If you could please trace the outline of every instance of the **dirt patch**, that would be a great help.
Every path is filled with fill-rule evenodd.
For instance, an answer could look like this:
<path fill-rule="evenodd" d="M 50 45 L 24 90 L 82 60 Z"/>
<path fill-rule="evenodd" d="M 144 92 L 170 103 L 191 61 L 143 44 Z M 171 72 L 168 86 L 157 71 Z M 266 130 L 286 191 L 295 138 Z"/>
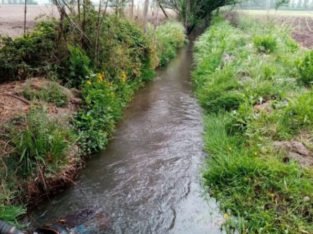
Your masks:
<path fill-rule="evenodd" d="M 32 106 L 39 105 L 47 109 L 48 117 L 59 121 L 63 121 L 67 124 L 79 107 L 81 103 L 81 99 L 77 96 L 81 94 L 76 90 L 71 90 L 59 85 L 55 82 L 54 82 L 68 98 L 68 104 L 64 107 L 57 107 L 54 103 L 49 103 L 39 100 L 26 100 L 23 96 L 23 92 L 26 86 L 34 90 L 39 91 L 49 86 L 53 81 L 41 78 L 34 78 L 24 81 L 17 81 L 1 84 L 0 85 L 0 127 L 4 125 L 19 116 L 25 116 L 31 108 Z M 44 168 L 38 169 L 39 173 L 36 177 L 31 179 L 23 185 L 23 197 L 18 199 L 24 200 L 26 204 L 31 206 L 36 205 L 45 198 L 56 193 L 73 184 L 78 174 L 78 171 L 84 166 L 79 154 L 78 146 L 72 145 L 67 155 L 67 162 L 59 169 L 57 173 L 51 175 L 46 173 Z M 3 162 L 3 166 L 6 167 L 2 159 L 10 156 L 14 149 L 10 145 L 7 139 L 0 137 L 0 163 Z M 6 170 L 6 168 L 1 169 Z"/>
<path fill-rule="evenodd" d="M 313 155 L 311 151 L 301 142 L 294 140 L 292 141 L 278 141 L 274 142 L 274 148 L 276 149 L 285 155 L 284 161 L 289 162 L 290 160 L 294 160 L 300 163 L 300 165 L 305 166 L 313 166 Z"/>
<path fill-rule="evenodd" d="M 0 5 L 0 35 L 4 36 L 16 37 L 23 34 L 24 30 L 24 5 Z M 26 26 L 28 30 L 32 29 L 38 21 L 45 19 L 48 17 L 58 17 L 57 8 L 52 5 L 47 6 L 41 5 L 29 5 L 27 11 L 27 22 Z"/>
<path fill-rule="evenodd" d="M 24 185 L 24 196 L 25 202 L 29 208 L 35 207 L 37 205 L 46 198 L 54 195 L 58 193 L 68 187 L 75 184 L 75 180 L 77 179 L 79 171 L 83 168 L 84 164 L 79 155 L 78 148 L 74 145 L 71 150 L 67 156 L 68 162 L 61 168 L 57 174 L 53 175 L 46 175 L 44 169 L 40 171 L 39 175 Z"/>
<path fill-rule="evenodd" d="M 27 110 L 28 112 L 31 103 L 24 98 L 18 95 L 20 94 L 22 90 L 23 82 L 19 81 L 15 81 L 17 82 L 13 82 L 2 84 L 0 86 L 0 125 L 19 115 L 23 113 L 27 113 Z"/>

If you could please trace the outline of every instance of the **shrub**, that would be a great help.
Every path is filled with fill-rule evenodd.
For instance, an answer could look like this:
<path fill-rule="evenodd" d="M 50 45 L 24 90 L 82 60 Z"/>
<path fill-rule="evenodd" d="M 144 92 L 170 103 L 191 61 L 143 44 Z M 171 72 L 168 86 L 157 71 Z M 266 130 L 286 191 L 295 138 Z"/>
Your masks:
<path fill-rule="evenodd" d="M 275 51 L 277 47 L 277 42 L 275 38 L 271 35 L 267 35 L 263 36 L 255 36 L 253 40 L 253 42 L 258 51 L 264 53 L 271 53 Z"/>
<path fill-rule="evenodd" d="M 78 143 L 84 154 L 90 154 L 98 151 L 104 148 L 108 142 L 108 138 L 113 131 L 116 121 L 121 115 L 121 103 L 119 99 L 115 94 L 114 89 L 111 82 L 105 80 L 103 74 L 99 74 L 92 77 L 83 85 L 83 94 L 85 105 L 82 111 L 78 112 L 74 122 L 75 127 L 78 133 L 79 139 Z"/>
<path fill-rule="evenodd" d="M 171 59 L 175 57 L 177 49 L 181 48 L 184 44 L 186 40 L 185 36 L 185 32 L 183 27 L 180 23 L 174 22 L 168 22 L 158 27 L 157 28 L 155 32 L 156 34 L 156 40 L 158 47 L 158 52 L 160 60 L 160 66 L 163 66 L 167 64 Z"/>
<path fill-rule="evenodd" d="M 80 87 L 81 84 L 90 76 L 91 72 L 91 62 L 89 58 L 86 54 L 81 48 L 74 46 L 68 46 L 69 56 L 66 66 L 64 74 L 63 73 L 62 78 L 69 86 L 74 87 Z"/>
<path fill-rule="evenodd" d="M 9 80 L 24 79 L 30 76 L 43 74 L 55 69 L 53 67 L 55 63 L 55 56 L 57 35 L 56 24 L 52 22 L 42 22 L 38 24 L 32 33 L 22 37 L 14 39 L 10 38 L 1 38 L 0 45 L 1 45 L 0 54 L 0 82 Z"/>
<path fill-rule="evenodd" d="M 101 26 L 101 31 L 99 43 L 99 49 L 97 59 L 93 60 L 93 62 L 96 68 L 96 71 L 103 72 L 108 80 L 118 82 L 122 73 L 126 75 L 128 82 L 136 81 L 142 79 L 142 70 L 151 68 L 150 59 L 150 55 L 152 52 L 150 43 L 145 36 L 143 30 L 133 23 L 124 18 L 113 16 L 108 16 L 103 19 Z M 87 52 L 90 58 L 94 58 L 95 51 L 89 49 Z M 96 32 L 90 27 L 90 34 L 92 35 Z"/>
<path fill-rule="evenodd" d="M 46 167 L 46 172 L 52 171 L 59 165 L 65 162 L 67 150 L 69 146 L 73 141 L 73 136 L 70 129 L 69 129 L 58 122 L 48 119 L 46 113 L 39 109 L 32 109 L 21 123 L 17 124 L 11 129 L 10 133 L 14 150 L 13 158 L 15 157 L 17 164 L 17 170 L 20 175 L 29 175 L 34 173 L 36 168 Z"/>
<path fill-rule="evenodd" d="M 47 84 L 39 90 L 35 89 L 32 88 L 30 84 L 26 84 L 26 85 L 23 91 L 23 95 L 26 99 L 31 100 L 37 99 L 51 103 L 53 103 L 58 107 L 62 107 L 67 105 L 68 103 L 68 97 L 64 92 L 63 88 L 56 82 L 50 82 Z"/>
<path fill-rule="evenodd" d="M 297 66 L 300 77 L 300 81 L 306 85 L 311 85 L 313 81 L 313 51 L 310 51 L 305 54 L 304 58 L 303 58 L 299 61 Z"/>

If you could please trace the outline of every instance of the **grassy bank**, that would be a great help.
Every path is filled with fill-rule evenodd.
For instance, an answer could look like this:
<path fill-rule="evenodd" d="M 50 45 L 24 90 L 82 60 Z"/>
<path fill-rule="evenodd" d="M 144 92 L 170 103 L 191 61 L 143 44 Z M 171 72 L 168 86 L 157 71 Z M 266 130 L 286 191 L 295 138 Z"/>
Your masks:
<path fill-rule="evenodd" d="M 205 169 L 204 177 L 210 193 L 219 201 L 226 218 L 225 228 L 229 234 L 236 229 L 241 233 L 313 233 L 313 227 L 313 143 L 312 139 L 313 127 L 312 102 L 313 98 L 312 81 L 313 53 L 299 48 L 291 38 L 288 31 L 272 24 L 265 25 L 258 22 L 239 19 L 235 27 L 221 19 L 215 19 L 212 25 L 198 40 L 195 46 L 195 58 L 196 66 L 193 75 L 197 95 L 204 110 L 205 136 L 205 146 L 209 156 Z"/>
<path fill-rule="evenodd" d="M 16 222 L 17 217 L 25 212 L 25 205 L 40 196 L 54 192 L 59 183 L 69 184 L 81 163 L 87 156 L 104 149 L 114 131 L 117 121 L 122 117 L 123 109 L 127 105 L 138 88 L 153 78 L 155 68 L 165 65 L 174 57 L 178 49 L 184 45 L 186 39 L 183 26 L 175 22 L 168 22 L 157 27 L 149 27 L 145 34 L 140 27 L 124 18 L 113 16 L 102 17 L 100 23 L 96 12 L 91 8 L 87 15 L 88 27 L 88 38 L 82 38 L 82 34 L 70 25 L 71 20 L 63 22 L 62 31 L 60 31 L 60 22 L 55 21 L 41 22 L 32 33 L 16 39 L 6 38 L 1 38 L 0 54 L 0 82 L 5 87 L 15 86 L 14 93 L 0 93 L 1 95 L 22 101 L 25 106 L 23 113 L 14 114 L 0 123 L 0 220 Z M 41 77 L 35 79 L 31 77 Z"/>

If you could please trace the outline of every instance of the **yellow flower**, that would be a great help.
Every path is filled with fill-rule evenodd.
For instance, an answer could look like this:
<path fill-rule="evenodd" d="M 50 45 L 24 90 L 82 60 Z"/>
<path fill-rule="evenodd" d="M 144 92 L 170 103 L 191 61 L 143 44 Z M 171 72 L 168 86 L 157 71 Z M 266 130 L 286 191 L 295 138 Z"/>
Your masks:
<path fill-rule="evenodd" d="M 124 83 L 127 79 L 127 76 L 125 72 L 123 72 L 125 71 L 121 72 L 120 78 Z"/>
<path fill-rule="evenodd" d="M 97 78 L 98 82 L 100 82 L 104 80 L 104 73 L 98 73 Z"/>
<path fill-rule="evenodd" d="M 229 216 L 226 212 L 224 215 L 224 219 L 227 219 L 225 220 L 229 219 Z"/>
<path fill-rule="evenodd" d="M 91 81 L 89 79 L 86 83 L 89 85 L 91 85 Z"/>

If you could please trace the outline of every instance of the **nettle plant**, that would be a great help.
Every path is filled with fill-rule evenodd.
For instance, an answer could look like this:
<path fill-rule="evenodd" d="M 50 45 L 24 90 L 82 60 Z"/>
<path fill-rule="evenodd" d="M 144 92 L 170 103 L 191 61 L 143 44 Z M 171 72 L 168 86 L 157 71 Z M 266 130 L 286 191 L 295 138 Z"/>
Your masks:
<path fill-rule="evenodd" d="M 297 66 L 299 74 L 299 79 L 303 84 L 307 85 L 311 85 L 313 81 L 313 51 L 308 51 L 303 58 L 299 60 Z"/>

